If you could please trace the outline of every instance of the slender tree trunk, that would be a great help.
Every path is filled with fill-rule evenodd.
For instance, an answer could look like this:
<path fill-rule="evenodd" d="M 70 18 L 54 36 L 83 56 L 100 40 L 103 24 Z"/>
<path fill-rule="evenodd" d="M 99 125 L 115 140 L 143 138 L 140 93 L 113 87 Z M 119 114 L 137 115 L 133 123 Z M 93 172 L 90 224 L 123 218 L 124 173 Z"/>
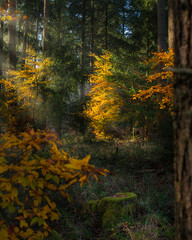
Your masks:
<path fill-rule="evenodd" d="M 158 51 L 166 50 L 166 25 L 165 8 L 165 0 L 158 0 L 157 8 L 158 16 Z"/>
<path fill-rule="evenodd" d="M 108 50 L 108 0 L 105 0 L 105 49 Z"/>
<path fill-rule="evenodd" d="M 158 52 L 165 51 L 166 49 L 166 26 L 165 9 L 165 0 L 158 0 L 157 3 L 158 22 Z M 158 70 L 160 73 L 164 70 L 161 69 L 163 68 L 162 64 L 159 64 L 158 66 Z M 160 76 L 159 79 L 158 78 L 160 84 L 165 84 L 165 80 L 164 82 Z"/>
<path fill-rule="evenodd" d="M 12 20 L 14 21 L 8 21 L 8 61 L 9 69 L 16 69 L 16 61 L 17 63 L 16 54 L 16 20 Z M 9 11 L 12 15 L 12 17 L 15 17 L 16 4 L 16 0 L 10 0 L 8 5 L 8 9 Z"/>
<path fill-rule="evenodd" d="M 172 1 L 174 8 L 175 26 L 175 45 L 176 57 L 175 66 L 177 73 L 175 71 L 175 125 L 175 194 L 175 210 L 176 232 L 176 240 L 192 240 L 192 89 L 191 91 L 192 85 L 192 23 L 191 19 L 192 5 L 192 1 L 176 0 L 178 1 Z"/>
<path fill-rule="evenodd" d="M 3 29 L 4 24 L 1 20 L 0 27 L 0 78 L 4 77 L 3 76 L 3 32 L 4 34 Z M 0 83 L 0 91 L 3 87 Z"/>
<path fill-rule="evenodd" d="M 123 4 L 122 9 L 123 16 L 122 19 L 122 34 L 124 38 L 125 32 L 125 7 Z"/>
<path fill-rule="evenodd" d="M 95 12 L 94 5 L 94 0 L 91 0 L 91 38 L 90 51 L 92 55 L 94 53 L 94 27 L 95 21 L 94 16 Z M 90 59 L 90 72 L 93 73 L 94 60 L 93 56 L 91 56 Z"/>
<path fill-rule="evenodd" d="M 39 21 L 37 18 L 36 29 L 36 42 L 37 44 L 35 46 L 35 50 L 38 51 L 38 48 L 39 44 L 38 46 L 39 40 Z"/>
<path fill-rule="evenodd" d="M 24 28 L 23 43 L 22 59 L 22 63 L 24 66 L 25 62 L 26 54 L 27 45 L 28 31 L 28 21 L 26 20 L 25 19 Z"/>
<path fill-rule="evenodd" d="M 42 51 L 45 55 L 45 53 L 47 50 L 48 33 L 48 27 L 47 29 L 48 24 L 49 10 L 49 0 L 44 0 L 44 4 L 43 21 L 43 32 Z M 42 128 L 43 129 L 45 130 L 47 126 L 47 122 L 46 109 L 47 97 L 45 93 L 43 97 L 42 100 L 43 98 L 43 103 L 42 103 L 44 107 L 43 115 Z"/>
<path fill-rule="evenodd" d="M 147 33 L 149 30 L 149 23 L 150 25 L 149 20 L 150 11 L 149 8 L 149 2 L 147 2 L 147 11 L 146 9 L 147 13 L 147 17 L 146 15 L 147 19 L 146 21 L 147 27 L 146 25 L 147 29 Z M 147 40 L 146 38 L 147 42 L 147 50 L 146 48 L 147 52 L 146 50 L 147 56 L 148 57 L 150 57 L 150 53 L 151 55 L 150 50 L 150 37 L 148 33 L 147 35 Z"/>
<path fill-rule="evenodd" d="M 3 41 L 3 37 L 4 31 L 3 32 L 4 24 L 1 20 L 0 27 L 0 77 L 4 76 L 3 75 L 3 45 L 4 45 Z"/>
<path fill-rule="evenodd" d="M 44 6 L 43 21 L 43 37 L 42 41 L 43 39 L 42 46 L 42 50 L 44 53 L 47 49 L 48 32 L 47 25 L 48 25 L 49 9 L 49 0 L 44 0 Z"/>
<path fill-rule="evenodd" d="M 173 6 L 172 0 L 168 0 L 169 5 L 168 8 L 169 6 L 168 11 L 168 44 L 169 48 L 175 48 L 175 35 L 174 31 L 176 30 L 174 30 L 175 26 L 174 19 L 173 11 L 173 7 L 172 4 Z"/>
<path fill-rule="evenodd" d="M 82 77 L 81 78 L 80 91 L 80 95 L 81 99 L 84 98 L 85 92 L 85 79 L 83 75 L 85 70 L 85 23 L 86 19 L 85 16 L 85 12 L 86 0 L 82 0 L 82 37 L 81 42 L 82 40 L 81 47 L 81 57 L 80 61 Z"/>

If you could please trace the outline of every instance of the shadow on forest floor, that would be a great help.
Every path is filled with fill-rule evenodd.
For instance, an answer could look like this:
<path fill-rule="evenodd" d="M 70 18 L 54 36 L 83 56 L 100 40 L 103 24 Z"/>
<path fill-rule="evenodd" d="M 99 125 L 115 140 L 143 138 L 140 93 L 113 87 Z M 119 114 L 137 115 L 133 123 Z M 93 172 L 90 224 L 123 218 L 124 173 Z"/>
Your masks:
<path fill-rule="evenodd" d="M 90 180 L 90 184 L 86 184 L 81 187 L 77 184 L 70 189 L 71 202 L 69 203 L 58 198 L 57 205 L 62 214 L 61 220 L 53 228 L 62 235 L 62 239 L 80 239 L 84 240 L 93 239 L 146 240 L 169 240 L 174 239 L 174 199 L 173 176 L 173 157 L 172 150 L 168 147 L 166 143 L 162 144 L 161 142 L 140 144 L 135 142 L 125 141 L 118 142 L 118 154 L 116 151 L 117 143 L 113 142 L 108 143 L 104 142 L 91 141 L 87 141 L 81 136 L 77 136 L 73 135 L 68 137 L 63 140 L 65 149 L 69 154 L 83 158 L 87 153 L 91 155 L 90 163 L 96 166 L 106 168 L 115 173 L 106 177 L 101 177 L 97 183 L 95 180 Z M 107 196 L 112 196 L 119 192 L 133 192 L 137 194 L 138 200 L 138 206 L 136 216 L 128 216 L 112 228 L 110 234 L 106 236 L 101 228 L 101 224 L 93 216 L 91 219 L 84 215 L 83 209 L 87 201 L 92 200 L 101 199 Z"/>

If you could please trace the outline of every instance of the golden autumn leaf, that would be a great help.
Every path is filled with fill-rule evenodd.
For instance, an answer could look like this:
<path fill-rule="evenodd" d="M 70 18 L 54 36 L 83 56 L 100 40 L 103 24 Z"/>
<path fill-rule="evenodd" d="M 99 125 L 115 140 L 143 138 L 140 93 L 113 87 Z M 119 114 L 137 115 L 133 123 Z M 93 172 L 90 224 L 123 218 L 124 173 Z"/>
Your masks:
<path fill-rule="evenodd" d="M 0 174 L 4 173 L 5 172 L 9 169 L 8 166 L 5 165 L 5 166 L 0 165 Z"/>
<path fill-rule="evenodd" d="M 0 231 L 0 235 L 3 240 L 9 240 L 9 238 L 7 230 L 5 228 L 1 228 Z"/>
<path fill-rule="evenodd" d="M 58 213 L 54 212 L 51 212 L 51 221 L 58 220 L 59 218 L 59 217 Z"/>
<path fill-rule="evenodd" d="M 77 170 L 81 170 L 81 166 L 82 167 L 79 163 L 78 165 L 74 164 L 74 160 L 73 162 L 65 165 L 65 167 L 70 169 Z"/>
<path fill-rule="evenodd" d="M 24 235 L 26 238 L 31 236 L 34 232 L 31 228 L 27 228 L 26 233 L 25 231 Z"/>
<path fill-rule="evenodd" d="M 6 17 L 8 21 L 12 21 L 13 19 L 13 17 L 9 15 Z"/>
<path fill-rule="evenodd" d="M 87 165 L 91 157 L 92 156 L 88 155 L 80 161 L 82 162 L 80 163 Z"/>
<path fill-rule="evenodd" d="M 162 70 L 164 71 L 159 72 L 155 72 L 147 77 L 146 81 L 152 84 L 152 86 L 145 88 L 147 89 L 138 90 L 138 93 L 134 94 L 132 100 L 137 100 L 138 99 L 142 101 L 151 100 L 151 99 L 159 104 L 161 110 L 162 109 L 168 109 L 171 114 L 173 114 L 173 72 L 169 71 L 168 68 L 170 68 L 174 66 L 174 53 L 173 49 L 169 49 L 169 52 L 163 52 L 153 53 L 153 57 L 145 62 L 148 64 L 152 64 L 152 68 L 158 68 L 159 63 L 160 64 L 162 65 Z"/>
<path fill-rule="evenodd" d="M 27 227 L 28 227 L 28 222 L 27 224 L 26 219 L 25 221 L 24 219 L 20 221 L 20 228 Z"/>
<path fill-rule="evenodd" d="M 105 54 L 99 57 L 100 56 L 93 55 L 96 59 L 95 64 L 95 69 L 94 73 L 89 75 L 89 80 L 92 84 L 92 89 L 88 95 L 90 98 L 84 111 L 85 116 L 90 119 L 90 126 L 94 129 L 93 131 L 98 139 L 108 140 L 114 137 L 106 131 L 107 126 L 114 122 L 118 121 L 121 108 L 123 102 L 121 97 L 118 93 L 118 87 L 116 84 L 109 80 L 113 75 L 112 71 L 113 67 L 111 60 L 111 55 L 108 51 Z"/>
<path fill-rule="evenodd" d="M 87 176 L 83 176 L 79 179 L 80 185 L 81 187 L 86 180 L 87 182 Z"/>
<path fill-rule="evenodd" d="M 31 141 L 31 145 L 33 146 L 38 150 L 40 150 L 40 146 L 34 141 Z"/>
<path fill-rule="evenodd" d="M 16 188 L 12 188 L 11 191 L 12 195 L 15 197 L 19 196 L 18 195 L 18 190 Z"/>
<path fill-rule="evenodd" d="M 44 236 L 47 237 L 49 233 L 47 232 L 49 231 L 44 231 Z"/>
<path fill-rule="evenodd" d="M 23 17 L 23 20 L 27 20 L 28 18 L 25 14 Z"/>
<path fill-rule="evenodd" d="M 33 204 L 34 204 L 35 207 L 39 207 L 38 206 L 40 202 L 38 200 L 34 200 Z"/>
<path fill-rule="evenodd" d="M 5 148 L 7 150 L 11 151 L 12 157 L 16 159 L 15 163 L 7 164 L 10 155 L 5 154 L 3 158 L 0 158 L 1 166 L 0 170 L 3 174 L 6 170 L 11 170 L 11 178 L 3 175 L 0 179 L 0 187 L 2 191 L 0 194 L 0 206 L 10 213 L 14 212 L 15 218 L 18 222 L 18 227 L 13 226 L 12 236 L 18 235 L 18 238 L 33 239 L 37 239 L 38 235 L 42 240 L 44 237 L 50 229 L 49 225 L 50 221 L 59 220 L 60 214 L 54 201 L 53 202 L 54 191 L 60 192 L 63 197 L 69 198 L 66 189 L 76 182 L 79 181 L 81 185 L 88 180 L 88 175 L 101 174 L 91 165 L 89 165 L 90 155 L 87 156 L 81 160 L 74 158 L 70 158 L 66 152 L 57 148 L 58 141 L 52 137 L 49 138 L 50 135 L 42 132 L 36 132 L 32 130 L 16 136 L 5 133 L 3 145 L 0 145 L 0 151 Z M 38 148 L 35 155 L 31 155 L 32 148 L 28 146 L 34 146 L 33 141 L 39 146 L 44 145 L 49 146 L 49 151 L 50 155 L 48 159 L 44 158 L 38 157 Z M 18 157 L 17 153 L 18 149 L 24 152 L 24 154 Z M 63 185 L 59 185 L 61 178 L 66 183 Z M 30 228 L 28 225 L 27 219 L 30 219 Z M 4 222 L 1 223 L 1 228 L 4 228 Z M 38 232 L 36 228 L 36 224 L 39 224 Z"/>
<path fill-rule="evenodd" d="M 3 23 L 6 19 L 6 17 L 4 16 L 3 17 L 2 15 L 1 20 Z"/>

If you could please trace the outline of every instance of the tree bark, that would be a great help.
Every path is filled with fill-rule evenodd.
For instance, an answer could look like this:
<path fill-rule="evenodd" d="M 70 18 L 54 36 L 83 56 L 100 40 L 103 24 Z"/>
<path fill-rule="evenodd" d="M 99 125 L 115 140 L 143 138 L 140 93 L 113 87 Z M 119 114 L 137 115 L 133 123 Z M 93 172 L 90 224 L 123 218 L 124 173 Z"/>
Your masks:
<path fill-rule="evenodd" d="M 157 8 L 158 16 L 158 51 L 166 50 L 166 25 L 165 8 L 165 0 L 158 0 Z"/>
<path fill-rule="evenodd" d="M 0 27 L 0 77 L 4 76 L 3 75 L 3 44 L 4 46 L 3 42 L 3 38 L 4 30 L 3 32 L 4 24 L 1 20 Z"/>
<path fill-rule="evenodd" d="M 172 2 L 172 0 L 168 0 L 168 43 L 169 49 L 173 48 L 174 50 L 175 46 L 175 35 L 174 31 L 175 33 L 174 27 L 175 29 L 174 16 Z"/>
<path fill-rule="evenodd" d="M 108 0 L 105 0 L 105 49 L 108 50 Z"/>
<path fill-rule="evenodd" d="M 26 54 L 27 44 L 28 30 L 28 22 L 29 21 L 25 20 L 24 27 L 23 41 L 23 45 L 22 58 L 22 63 L 24 66 L 25 62 Z"/>
<path fill-rule="evenodd" d="M 11 20 L 13 21 L 8 21 L 8 65 L 9 69 L 16 69 L 16 61 L 17 63 L 16 54 L 16 20 Z M 14 19 L 15 16 L 16 4 L 16 0 L 10 0 L 8 6 L 8 10 L 11 14 Z"/>
<path fill-rule="evenodd" d="M 124 38 L 125 32 L 125 7 L 123 4 L 122 9 L 122 15 L 123 13 L 122 20 L 122 34 Z"/>
<path fill-rule="evenodd" d="M 177 0 L 171 2 L 175 5 L 173 11 L 175 19 L 175 48 L 176 54 L 175 67 L 178 72 L 174 74 L 175 80 L 175 137 L 175 204 L 176 240 L 192 240 L 192 90 L 191 92 L 192 84 L 192 75 L 190 71 L 192 72 L 192 23 L 191 19 L 192 5 L 192 1 Z M 185 72 L 184 69 L 188 69 L 188 73 Z"/>
<path fill-rule="evenodd" d="M 47 25 L 48 25 L 49 9 L 49 0 L 44 0 L 44 5 L 43 20 L 43 33 L 42 50 L 44 53 L 47 49 L 48 32 Z"/>
<path fill-rule="evenodd" d="M 92 55 L 94 53 L 94 27 L 95 21 L 94 17 L 95 13 L 94 4 L 94 0 L 91 0 L 91 38 L 90 51 Z M 94 60 L 93 56 L 91 56 L 90 59 L 90 72 L 93 73 Z"/>
<path fill-rule="evenodd" d="M 83 99 L 85 95 L 85 82 L 84 78 L 85 62 L 85 23 L 86 19 L 85 16 L 85 12 L 86 0 L 82 0 L 82 31 L 81 48 L 81 57 L 80 62 L 82 77 L 81 76 L 80 91 L 80 95 L 81 99 Z"/>

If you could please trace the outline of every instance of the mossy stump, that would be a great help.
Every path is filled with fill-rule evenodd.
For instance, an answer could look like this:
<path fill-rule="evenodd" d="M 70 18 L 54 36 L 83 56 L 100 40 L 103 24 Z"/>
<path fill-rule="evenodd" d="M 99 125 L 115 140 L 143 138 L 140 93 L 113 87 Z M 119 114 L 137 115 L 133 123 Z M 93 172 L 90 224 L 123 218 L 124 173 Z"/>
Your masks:
<path fill-rule="evenodd" d="M 102 227 L 102 231 L 108 231 L 112 228 L 122 220 L 134 215 L 136 212 L 137 195 L 133 193 L 118 193 L 113 196 L 107 197 L 106 197 L 100 200 L 93 200 L 88 202 L 86 206 L 87 211 L 99 221 L 100 221 L 101 227 Z"/>

